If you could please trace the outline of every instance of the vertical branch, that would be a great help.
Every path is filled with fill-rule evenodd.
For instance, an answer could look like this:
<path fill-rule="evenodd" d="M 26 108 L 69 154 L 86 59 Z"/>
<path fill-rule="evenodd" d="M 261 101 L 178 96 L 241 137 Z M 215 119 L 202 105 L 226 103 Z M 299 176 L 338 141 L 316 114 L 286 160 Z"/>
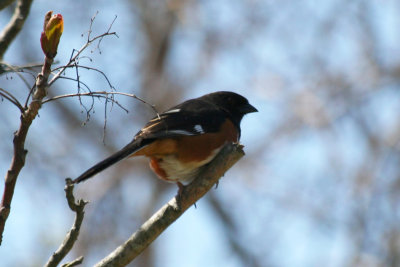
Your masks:
<path fill-rule="evenodd" d="M 24 107 L 24 109 L 21 113 L 19 130 L 14 134 L 13 147 L 14 152 L 10 168 L 7 173 L 5 179 L 5 185 L 0 210 L 0 245 L 1 245 L 5 224 L 10 212 L 12 200 L 17 179 L 21 170 L 25 163 L 25 159 L 27 152 L 24 145 L 29 128 L 33 121 L 36 117 L 42 105 L 42 99 L 46 96 L 48 84 L 48 79 L 51 72 L 51 68 L 54 58 L 57 53 L 58 44 L 63 30 L 63 20 L 61 15 L 59 14 L 52 16 L 52 11 L 50 11 L 45 15 L 44 27 L 40 41 L 45 57 L 44 63 L 41 70 L 36 79 L 32 100 L 29 105 Z M 23 1 L 18 1 L 19 4 L 24 3 Z"/>
<path fill-rule="evenodd" d="M 25 158 L 28 151 L 25 148 L 25 142 L 28 131 L 34 119 L 35 119 L 42 104 L 42 100 L 46 94 L 47 81 L 51 71 L 50 68 L 53 62 L 52 58 L 45 57 L 45 61 L 41 73 L 38 74 L 35 86 L 36 89 L 33 96 L 33 100 L 25 111 L 21 113 L 19 130 L 14 134 L 13 145 L 13 156 L 10 168 L 7 173 L 5 179 L 5 184 L 0 210 L 0 244 L 1 246 L 5 224 L 10 212 L 11 204 L 17 179 L 19 174 L 25 163 Z"/>

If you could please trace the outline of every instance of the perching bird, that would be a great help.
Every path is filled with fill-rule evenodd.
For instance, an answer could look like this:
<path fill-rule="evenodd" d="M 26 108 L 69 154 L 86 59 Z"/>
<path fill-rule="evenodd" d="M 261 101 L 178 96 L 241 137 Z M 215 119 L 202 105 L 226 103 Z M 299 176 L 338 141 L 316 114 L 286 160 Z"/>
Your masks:
<path fill-rule="evenodd" d="M 73 182 L 78 183 L 91 177 L 119 161 L 128 157 L 145 156 L 150 159 L 150 166 L 157 176 L 165 181 L 174 182 L 182 189 L 182 183 L 189 183 L 195 178 L 200 168 L 210 162 L 227 142 L 238 143 L 241 134 L 240 123 L 244 115 L 248 113 L 257 112 L 256 108 L 249 104 L 247 99 L 236 93 L 224 91 L 207 94 L 198 98 L 188 100 L 167 110 L 152 119 L 137 133 L 132 141 L 120 150 L 95 165 L 76 178 Z"/>

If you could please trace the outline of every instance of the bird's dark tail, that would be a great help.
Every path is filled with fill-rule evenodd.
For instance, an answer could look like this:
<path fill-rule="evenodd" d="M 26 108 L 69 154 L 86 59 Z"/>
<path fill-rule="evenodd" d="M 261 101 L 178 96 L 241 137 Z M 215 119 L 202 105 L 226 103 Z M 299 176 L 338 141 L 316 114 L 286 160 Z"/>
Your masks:
<path fill-rule="evenodd" d="M 93 176 L 109 167 L 115 163 L 127 157 L 140 149 L 149 143 L 150 140 L 148 140 L 139 139 L 133 141 L 109 157 L 103 160 L 87 170 L 78 177 L 71 182 L 75 183 L 79 183 Z"/>

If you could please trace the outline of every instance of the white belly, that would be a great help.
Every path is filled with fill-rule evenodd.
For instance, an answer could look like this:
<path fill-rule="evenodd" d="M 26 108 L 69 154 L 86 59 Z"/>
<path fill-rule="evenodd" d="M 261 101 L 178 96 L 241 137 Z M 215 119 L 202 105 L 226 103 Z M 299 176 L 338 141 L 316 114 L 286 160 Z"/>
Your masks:
<path fill-rule="evenodd" d="M 168 181 L 173 182 L 181 182 L 187 184 L 191 182 L 197 175 L 201 167 L 206 164 L 210 162 L 216 155 L 220 150 L 220 148 L 214 150 L 212 154 L 204 160 L 199 162 L 193 162 L 183 163 L 177 160 L 176 155 L 169 155 L 162 157 L 162 160 L 158 163 L 162 169 L 166 172 L 167 177 L 166 177 Z"/>

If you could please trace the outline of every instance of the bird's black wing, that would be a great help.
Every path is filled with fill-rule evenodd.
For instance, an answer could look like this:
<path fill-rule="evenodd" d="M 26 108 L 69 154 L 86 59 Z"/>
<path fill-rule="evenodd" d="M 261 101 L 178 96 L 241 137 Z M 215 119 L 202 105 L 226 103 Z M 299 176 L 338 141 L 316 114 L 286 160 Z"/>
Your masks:
<path fill-rule="evenodd" d="M 226 118 L 226 113 L 211 103 L 197 99 L 193 99 L 171 108 L 150 120 L 135 136 L 135 140 L 141 138 L 145 139 L 168 138 L 185 135 L 197 135 L 206 133 L 217 132 Z"/>

